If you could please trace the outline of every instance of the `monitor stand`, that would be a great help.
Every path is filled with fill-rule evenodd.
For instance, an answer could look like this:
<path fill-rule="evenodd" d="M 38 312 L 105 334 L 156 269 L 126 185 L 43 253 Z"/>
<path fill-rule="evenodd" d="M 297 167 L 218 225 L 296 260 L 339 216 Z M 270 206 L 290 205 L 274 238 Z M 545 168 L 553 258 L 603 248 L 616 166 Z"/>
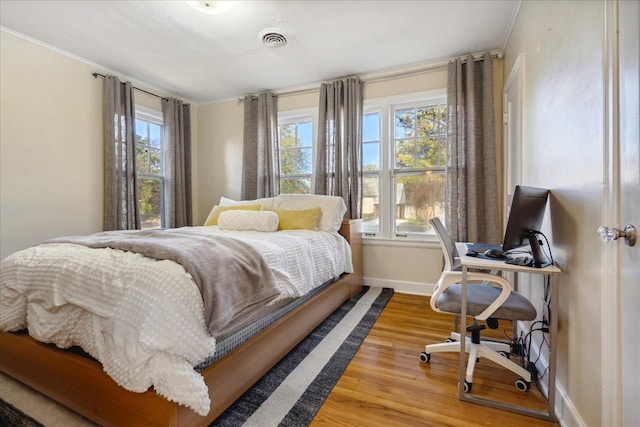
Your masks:
<path fill-rule="evenodd" d="M 530 245 L 533 259 L 534 261 L 532 266 L 535 268 L 543 268 L 547 266 L 551 265 L 551 263 L 544 253 L 541 246 L 541 241 L 538 239 L 537 234 L 542 234 L 534 230 L 530 230 L 525 233 L 525 237 L 529 240 Z"/>

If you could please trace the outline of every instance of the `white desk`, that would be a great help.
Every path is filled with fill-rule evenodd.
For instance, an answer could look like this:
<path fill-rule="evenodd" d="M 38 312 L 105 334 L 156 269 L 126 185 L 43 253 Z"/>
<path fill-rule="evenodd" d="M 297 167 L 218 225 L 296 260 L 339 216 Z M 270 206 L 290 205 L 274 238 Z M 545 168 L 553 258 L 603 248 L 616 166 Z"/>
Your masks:
<path fill-rule="evenodd" d="M 459 383 L 459 396 L 460 400 L 481 404 L 554 422 L 556 421 L 554 413 L 555 393 L 556 359 L 558 308 L 558 287 L 560 268 L 554 265 L 543 268 L 534 268 L 508 264 L 500 260 L 492 260 L 469 256 L 466 256 L 466 243 L 456 242 L 456 248 L 460 257 L 462 272 L 462 293 L 461 334 L 466 330 L 466 297 L 467 273 L 469 268 L 474 269 L 509 271 L 515 273 L 514 289 L 517 289 L 517 278 L 520 273 L 550 275 L 552 296 L 551 303 L 551 319 L 549 339 L 550 343 L 547 410 L 543 412 L 488 399 L 481 398 L 465 392 L 463 386 L 465 378 L 465 340 L 461 339 Z"/>

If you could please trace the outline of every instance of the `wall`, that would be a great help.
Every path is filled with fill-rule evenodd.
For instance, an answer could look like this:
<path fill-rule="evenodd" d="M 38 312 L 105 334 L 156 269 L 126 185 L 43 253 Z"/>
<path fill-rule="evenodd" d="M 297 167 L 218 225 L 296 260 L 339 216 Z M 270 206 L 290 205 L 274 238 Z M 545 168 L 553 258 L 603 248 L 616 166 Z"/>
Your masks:
<path fill-rule="evenodd" d="M 75 233 L 88 233 L 102 230 L 102 173 L 102 150 L 102 133 L 101 84 L 91 76 L 92 67 L 4 32 L 0 32 L 2 48 L 0 57 L 1 115 L 0 233 L 2 237 L 1 259 L 13 252 L 54 236 Z"/>
<path fill-rule="evenodd" d="M 509 73 L 519 54 L 524 57 L 523 116 L 523 184 L 551 188 L 550 215 L 545 220 L 544 232 L 551 238 L 554 257 L 562 269 L 559 300 L 560 311 L 557 362 L 560 405 L 560 415 L 564 425 L 600 426 L 600 342 L 600 296 L 601 278 L 600 243 L 595 231 L 599 224 L 602 206 L 603 118 L 603 12 L 602 1 L 538 1 L 522 3 L 519 15 L 505 50 L 505 74 Z M 542 284 L 531 284 L 540 290 Z"/>
<path fill-rule="evenodd" d="M 243 105 L 236 100 L 200 106 L 198 118 L 199 122 L 198 138 L 200 142 L 198 164 L 200 189 L 198 195 L 200 206 L 195 222 L 201 224 L 214 204 L 223 196 L 238 199 L 241 193 Z M 373 242 L 365 240 L 363 251 L 364 284 L 389 286 L 405 292 L 418 293 L 430 293 L 441 272 L 443 260 L 439 245 L 435 242 L 406 245 L 379 241 Z M 364 88 L 364 100 L 446 88 L 446 68 L 441 67 L 427 72 L 384 80 L 366 82 Z M 494 62 L 495 119 L 498 160 L 500 165 L 502 152 L 501 95 L 503 75 L 502 61 L 498 60 Z M 279 112 L 318 107 L 318 91 L 279 96 L 278 107 Z"/>
<path fill-rule="evenodd" d="M 93 77 L 92 72 L 106 73 L 100 68 L 4 31 L 0 31 L 0 172 L 0 260 L 12 253 L 56 236 L 93 233 L 102 230 L 103 205 L 102 81 Z M 160 99 L 135 91 L 136 103 L 161 111 Z M 197 108 L 193 108 L 192 128 L 197 128 Z M 138 86 L 164 96 L 168 95 L 134 82 Z M 197 157 L 197 138 L 193 137 L 194 157 Z M 194 182 L 195 192 L 198 184 Z"/>

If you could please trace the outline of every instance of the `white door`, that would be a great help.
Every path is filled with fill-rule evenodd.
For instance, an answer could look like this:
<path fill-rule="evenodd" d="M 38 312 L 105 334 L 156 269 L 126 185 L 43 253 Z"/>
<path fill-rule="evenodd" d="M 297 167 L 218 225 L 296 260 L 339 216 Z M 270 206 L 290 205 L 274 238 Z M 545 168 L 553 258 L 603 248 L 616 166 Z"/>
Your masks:
<path fill-rule="evenodd" d="M 620 199 L 620 225 L 633 224 L 636 228 L 640 228 L 640 90 L 639 81 L 640 71 L 639 67 L 640 59 L 640 1 L 620 1 L 620 40 Z M 638 362 L 640 353 L 640 339 L 637 334 L 640 323 L 640 241 L 632 247 L 618 241 L 620 253 L 621 351 L 622 404 L 622 426 L 637 425 L 640 421 L 640 407 L 639 403 L 640 389 L 640 366 Z"/>
<path fill-rule="evenodd" d="M 609 127 L 607 147 L 608 154 L 605 158 L 605 207 L 602 220 L 606 225 L 623 229 L 628 223 L 640 228 L 640 68 L 640 2 L 634 1 L 605 2 L 606 25 L 609 42 L 605 48 L 605 59 L 608 63 L 608 80 L 611 84 L 606 101 L 609 111 L 606 122 Z M 602 425 L 637 426 L 640 419 L 640 406 L 637 401 L 640 394 L 640 377 L 638 325 L 640 325 L 640 240 L 632 248 L 622 238 L 603 244 L 603 326 L 602 330 L 603 354 L 602 382 L 603 386 Z"/>

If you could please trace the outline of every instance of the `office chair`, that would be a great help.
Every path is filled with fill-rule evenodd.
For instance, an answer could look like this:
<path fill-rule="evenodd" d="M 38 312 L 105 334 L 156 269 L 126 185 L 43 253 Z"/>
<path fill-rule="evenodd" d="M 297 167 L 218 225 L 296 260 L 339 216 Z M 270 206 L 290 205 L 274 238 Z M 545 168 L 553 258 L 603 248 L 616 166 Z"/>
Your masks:
<path fill-rule="evenodd" d="M 461 265 L 458 253 L 453 240 L 439 217 L 435 217 L 428 220 L 434 230 L 441 246 L 444 256 L 444 266 L 443 271 L 461 271 Z M 454 332 L 452 332 L 450 339 L 453 340 L 460 340 L 459 329 L 459 315 L 455 315 L 454 320 Z M 496 270 L 491 270 L 489 274 L 496 275 L 500 274 L 500 271 Z M 494 322 L 496 328 L 497 326 L 497 320 L 491 318 L 488 322 Z M 490 285 L 489 281 L 483 281 L 482 285 Z"/>
<path fill-rule="evenodd" d="M 465 337 L 465 349 L 469 354 L 464 384 L 465 393 L 472 391 L 473 374 L 478 358 L 484 357 L 506 368 L 520 376 L 515 383 L 517 390 L 524 391 L 530 389 L 531 373 L 508 358 L 510 354 L 510 346 L 506 343 L 481 340 L 479 332 L 486 327 L 478 322 L 492 318 L 510 320 L 535 320 L 536 311 L 532 304 L 523 296 L 513 291 L 509 281 L 497 275 L 477 272 L 467 272 L 467 315 L 473 318 L 472 324 L 466 329 L 471 333 L 471 337 Z M 446 260 L 454 246 L 441 222 L 436 218 L 430 221 L 436 231 L 445 255 L 445 269 L 437 283 L 430 301 L 431 308 L 437 312 L 460 315 L 461 311 L 462 271 L 447 270 L 447 266 L 455 266 L 455 257 L 448 265 Z M 453 333 L 444 343 L 425 345 L 425 351 L 420 354 L 420 360 L 429 363 L 432 353 L 443 352 L 460 352 L 460 334 Z"/>

